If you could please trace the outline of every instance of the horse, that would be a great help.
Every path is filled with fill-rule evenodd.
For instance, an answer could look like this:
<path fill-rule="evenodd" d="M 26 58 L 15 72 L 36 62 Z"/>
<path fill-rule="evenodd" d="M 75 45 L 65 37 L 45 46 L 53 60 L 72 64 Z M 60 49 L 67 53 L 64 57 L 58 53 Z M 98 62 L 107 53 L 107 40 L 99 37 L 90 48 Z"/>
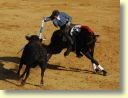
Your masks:
<path fill-rule="evenodd" d="M 92 28 L 91 30 L 88 26 L 83 26 L 75 25 L 76 27 L 75 29 L 73 28 L 69 30 L 70 32 L 69 31 L 69 36 L 71 36 L 74 41 L 74 43 L 73 48 L 71 52 L 77 53 L 75 54 L 79 57 L 82 57 L 84 54 L 92 63 L 94 72 L 97 73 L 99 73 L 103 75 L 104 76 L 108 75 L 107 74 L 107 72 L 99 63 L 94 57 L 94 52 L 95 44 L 97 40 L 97 37 L 99 37 L 99 35 L 97 35 L 93 32 Z M 68 44 L 66 39 L 63 35 L 62 31 L 61 30 L 57 30 L 53 32 L 53 35 L 52 35 L 50 44 L 48 45 L 43 44 L 44 47 L 46 47 L 48 54 L 48 59 L 50 59 L 53 54 L 59 54 L 63 49 L 68 47 Z M 77 28 L 78 27 L 80 28 Z"/>

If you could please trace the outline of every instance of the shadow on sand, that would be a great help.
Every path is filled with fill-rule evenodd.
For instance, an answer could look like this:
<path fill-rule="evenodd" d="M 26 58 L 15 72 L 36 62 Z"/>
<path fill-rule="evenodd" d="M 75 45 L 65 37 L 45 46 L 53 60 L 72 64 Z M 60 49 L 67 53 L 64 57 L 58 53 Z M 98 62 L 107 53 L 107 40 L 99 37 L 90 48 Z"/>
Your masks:
<path fill-rule="evenodd" d="M 4 63 L 8 62 L 12 62 L 18 64 L 19 64 L 20 60 L 20 58 L 18 57 L 0 57 L 0 80 L 4 80 L 3 81 L 11 83 L 11 84 L 15 84 L 16 86 L 20 86 L 8 80 L 9 79 L 14 80 L 18 80 L 18 77 L 16 73 L 17 69 L 8 69 L 4 68 Z M 85 73 L 94 74 L 94 72 L 92 71 L 79 69 L 77 68 L 70 68 L 72 67 L 68 68 L 58 65 L 52 64 L 48 64 L 47 67 L 48 69 L 62 71 L 66 71 L 77 72 L 81 72 Z"/>

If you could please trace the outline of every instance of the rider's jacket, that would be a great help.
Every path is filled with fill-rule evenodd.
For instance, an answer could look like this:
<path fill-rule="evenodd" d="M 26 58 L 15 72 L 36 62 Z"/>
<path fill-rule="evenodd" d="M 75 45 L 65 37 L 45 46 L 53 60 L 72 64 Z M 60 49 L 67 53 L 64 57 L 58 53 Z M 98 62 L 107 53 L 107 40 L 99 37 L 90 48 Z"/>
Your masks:
<path fill-rule="evenodd" d="M 65 26 L 67 22 L 67 21 L 71 23 L 72 25 L 72 17 L 67 14 L 64 12 L 60 12 L 57 18 L 58 19 L 53 19 L 50 17 L 46 17 L 45 21 L 47 22 L 48 21 L 53 21 L 54 26 L 58 27 L 59 25 L 60 29 L 66 28 L 65 27 Z"/>

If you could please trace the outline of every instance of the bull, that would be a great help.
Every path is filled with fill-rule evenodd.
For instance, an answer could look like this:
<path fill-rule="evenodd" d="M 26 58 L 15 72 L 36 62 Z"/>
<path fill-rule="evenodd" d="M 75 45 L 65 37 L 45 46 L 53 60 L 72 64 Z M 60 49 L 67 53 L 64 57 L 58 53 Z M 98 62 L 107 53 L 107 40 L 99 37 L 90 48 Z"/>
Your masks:
<path fill-rule="evenodd" d="M 41 84 L 42 86 L 44 82 L 43 81 L 44 73 L 47 66 L 47 60 L 48 62 L 47 57 L 47 52 L 46 48 L 43 47 L 41 42 L 38 36 L 37 35 L 33 35 L 30 37 L 26 36 L 26 38 L 28 41 L 28 42 L 25 46 L 21 57 L 20 62 L 19 68 L 17 73 L 20 77 L 21 81 L 21 85 L 24 85 L 26 81 L 30 74 L 30 69 L 33 68 L 34 68 L 38 65 L 40 66 L 41 70 Z M 25 66 L 26 65 L 25 71 L 20 75 L 20 71 L 24 63 Z M 24 75 L 25 77 L 23 80 Z"/>

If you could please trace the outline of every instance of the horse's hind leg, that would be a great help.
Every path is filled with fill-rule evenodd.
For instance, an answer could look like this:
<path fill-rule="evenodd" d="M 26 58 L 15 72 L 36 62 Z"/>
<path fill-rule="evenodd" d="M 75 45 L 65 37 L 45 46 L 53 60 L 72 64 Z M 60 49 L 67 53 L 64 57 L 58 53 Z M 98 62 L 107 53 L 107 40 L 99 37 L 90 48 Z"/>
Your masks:
<path fill-rule="evenodd" d="M 97 73 L 98 71 L 101 70 L 103 73 L 104 76 L 106 76 L 107 73 L 104 69 L 96 60 L 91 60 L 93 67 Z M 90 51 L 90 54 L 92 58 L 94 58 L 94 47 L 92 47 L 91 51 Z M 97 68 L 98 67 L 98 69 Z M 98 69 L 100 69 L 98 70 Z"/>
<path fill-rule="evenodd" d="M 98 71 L 101 70 L 102 71 L 104 76 L 106 76 L 107 73 L 101 65 L 97 62 L 98 63 L 93 62 L 93 60 L 91 60 L 93 67 L 94 68 L 98 67 L 99 68 L 95 70 Z M 94 58 L 94 54 L 95 42 L 91 45 L 90 49 L 91 47 L 90 51 L 90 55 L 93 57 L 91 58 Z M 98 70 L 98 69 L 99 69 L 100 70 Z"/>
<path fill-rule="evenodd" d="M 90 46 L 87 51 L 90 52 L 85 56 L 90 55 L 90 57 L 93 67 L 94 71 L 98 72 L 99 70 L 98 68 L 97 70 L 97 65 L 99 65 L 98 60 L 97 62 L 94 58 L 94 54 L 95 42 L 93 42 Z"/>
<path fill-rule="evenodd" d="M 101 71 L 102 71 L 104 76 L 106 76 L 107 73 L 104 69 L 98 62 L 98 61 L 95 60 L 92 56 L 88 50 L 86 53 L 86 50 L 84 50 L 82 51 L 85 56 L 90 59 L 93 65 L 94 71 L 97 72 L 99 68 Z M 98 69 L 97 70 L 97 68 L 98 68 Z"/>

